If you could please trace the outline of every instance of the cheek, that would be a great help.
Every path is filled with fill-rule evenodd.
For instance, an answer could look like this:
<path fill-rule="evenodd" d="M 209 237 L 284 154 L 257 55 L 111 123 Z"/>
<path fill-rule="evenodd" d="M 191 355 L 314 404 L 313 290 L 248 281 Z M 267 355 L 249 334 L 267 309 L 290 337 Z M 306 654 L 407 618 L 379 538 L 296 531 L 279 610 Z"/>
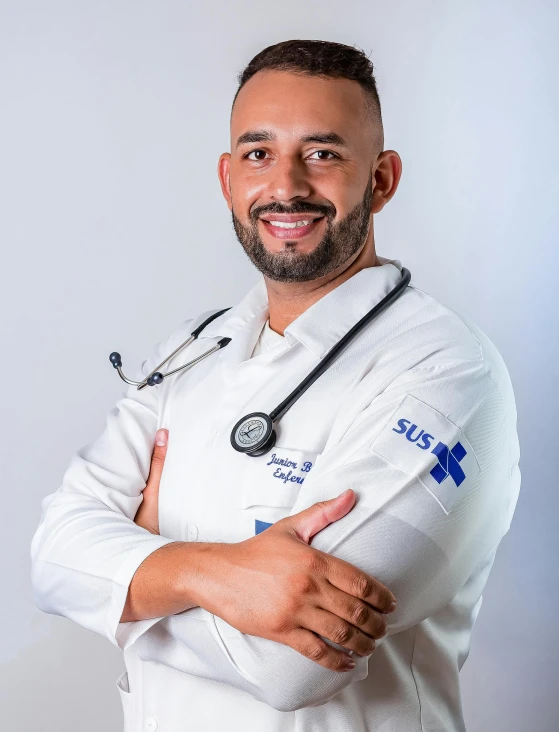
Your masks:
<path fill-rule="evenodd" d="M 263 175 L 258 176 L 254 172 L 251 174 L 241 165 L 233 161 L 230 168 L 230 173 L 229 182 L 234 206 L 237 205 L 237 207 L 248 204 L 252 206 L 259 198 L 263 197 L 265 184 Z"/>
<path fill-rule="evenodd" d="M 312 179 L 312 191 L 311 198 L 332 208 L 333 212 L 332 222 L 336 223 L 343 218 L 357 205 L 361 202 L 364 192 L 353 176 L 343 170 L 316 172 Z"/>
<path fill-rule="evenodd" d="M 240 219 L 245 226 L 252 225 L 250 217 L 250 213 L 255 207 L 270 202 L 262 194 L 262 187 L 252 182 L 245 180 L 231 181 L 231 203 L 234 214 Z"/>

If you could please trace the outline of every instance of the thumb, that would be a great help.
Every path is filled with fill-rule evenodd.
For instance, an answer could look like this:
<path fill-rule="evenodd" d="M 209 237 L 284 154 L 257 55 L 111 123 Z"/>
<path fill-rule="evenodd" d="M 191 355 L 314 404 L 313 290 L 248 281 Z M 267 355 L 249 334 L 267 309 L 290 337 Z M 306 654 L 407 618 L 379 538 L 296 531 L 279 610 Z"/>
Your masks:
<path fill-rule="evenodd" d="M 155 438 L 155 442 L 151 460 L 150 472 L 148 478 L 147 487 L 158 486 L 164 464 L 167 449 L 168 435 L 168 430 L 164 429 L 159 429 L 156 433 Z"/>
<path fill-rule="evenodd" d="M 352 489 L 348 489 L 337 497 L 324 501 L 317 502 L 308 508 L 290 517 L 283 519 L 287 524 L 290 530 L 294 531 L 301 540 L 308 544 L 311 538 L 317 533 L 331 523 L 345 516 L 355 504 L 355 494 Z"/>

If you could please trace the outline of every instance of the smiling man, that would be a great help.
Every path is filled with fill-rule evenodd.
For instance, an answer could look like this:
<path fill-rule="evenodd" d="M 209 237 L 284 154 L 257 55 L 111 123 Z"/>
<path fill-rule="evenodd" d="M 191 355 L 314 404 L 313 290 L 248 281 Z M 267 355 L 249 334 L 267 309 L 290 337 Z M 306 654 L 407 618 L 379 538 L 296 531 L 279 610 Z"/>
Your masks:
<path fill-rule="evenodd" d="M 293 40 L 266 48 L 243 70 L 231 114 L 231 151 L 219 157 L 218 176 L 239 242 L 262 277 L 234 308 L 194 315 L 155 348 L 138 375 L 138 382 L 155 373 L 169 353 L 168 378 L 155 377 L 145 389 L 131 386 L 109 415 L 105 432 L 75 455 L 57 492 L 47 495 L 32 546 L 33 586 L 38 606 L 104 636 L 123 650 L 126 670 L 117 680 L 127 732 L 318 731 L 440 732 L 464 730 L 459 679 L 484 588 L 499 544 L 511 524 L 520 484 L 515 402 L 507 368 L 484 332 L 412 285 L 353 337 L 309 388 L 296 389 L 353 327 L 403 281 L 401 262 L 376 255 L 373 218 L 395 194 L 402 170 L 398 153 L 385 149 L 381 113 L 371 62 L 360 50 L 332 42 Z M 249 452 L 269 414 L 276 434 L 268 449 Z M 211 351 L 205 363 L 177 371 L 188 359 L 180 346 L 194 332 L 188 351 L 193 359 Z M 279 408 L 295 389 L 298 397 L 287 410 Z"/>
<path fill-rule="evenodd" d="M 241 76 L 231 115 L 231 136 L 232 152 L 221 155 L 218 169 L 221 186 L 231 211 L 235 232 L 250 259 L 265 277 L 270 305 L 270 327 L 280 334 L 294 318 L 318 299 L 365 267 L 378 265 L 371 214 L 378 213 L 395 192 L 401 173 L 401 161 L 396 151 L 383 151 L 384 139 L 380 105 L 370 62 L 355 50 L 335 44 L 314 43 L 307 48 L 299 42 L 288 42 L 264 51 L 255 57 Z M 282 54 L 299 54 L 299 58 L 318 50 L 320 55 L 307 61 L 306 73 L 302 73 Z M 325 75 L 319 64 L 327 66 L 331 75 Z M 351 75 L 360 80 L 351 82 Z"/>

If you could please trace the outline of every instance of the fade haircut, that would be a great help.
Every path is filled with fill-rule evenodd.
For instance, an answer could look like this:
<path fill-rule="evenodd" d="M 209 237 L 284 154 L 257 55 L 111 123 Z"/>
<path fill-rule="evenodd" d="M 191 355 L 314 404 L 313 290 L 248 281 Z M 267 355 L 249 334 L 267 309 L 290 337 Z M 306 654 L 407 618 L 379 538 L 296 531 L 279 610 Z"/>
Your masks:
<path fill-rule="evenodd" d="M 380 145 L 379 152 L 384 149 L 384 137 L 380 102 L 372 63 L 366 54 L 358 48 L 334 42 L 317 40 L 303 40 L 296 39 L 281 42 L 267 47 L 258 53 L 238 76 L 239 85 L 232 103 L 232 108 L 241 89 L 251 77 L 259 71 L 287 71 L 297 74 L 330 78 L 344 78 L 358 82 L 363 91 L 368 114 L 375 130 L 375 144 Z"/>

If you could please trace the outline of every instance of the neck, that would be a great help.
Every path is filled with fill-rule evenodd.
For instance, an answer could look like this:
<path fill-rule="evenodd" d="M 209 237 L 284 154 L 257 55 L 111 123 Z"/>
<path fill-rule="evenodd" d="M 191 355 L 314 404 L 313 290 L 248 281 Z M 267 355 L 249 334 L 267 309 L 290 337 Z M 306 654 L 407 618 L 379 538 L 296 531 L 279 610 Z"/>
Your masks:
<path fill-rule="evenodd" d="M 283 336 L 286 327 L 322 297 L 349 279 L 360 270 L 367 267 L 380 266 L 375 250 L 374 238 L 371 230 L 365 245 L 353 259 L 346 262 L 339 268 L 321 278 L 305 282 L 288 283 L 275 281 L 265 277 L 269 306 L 269 314 L 270 328 Z"/>

